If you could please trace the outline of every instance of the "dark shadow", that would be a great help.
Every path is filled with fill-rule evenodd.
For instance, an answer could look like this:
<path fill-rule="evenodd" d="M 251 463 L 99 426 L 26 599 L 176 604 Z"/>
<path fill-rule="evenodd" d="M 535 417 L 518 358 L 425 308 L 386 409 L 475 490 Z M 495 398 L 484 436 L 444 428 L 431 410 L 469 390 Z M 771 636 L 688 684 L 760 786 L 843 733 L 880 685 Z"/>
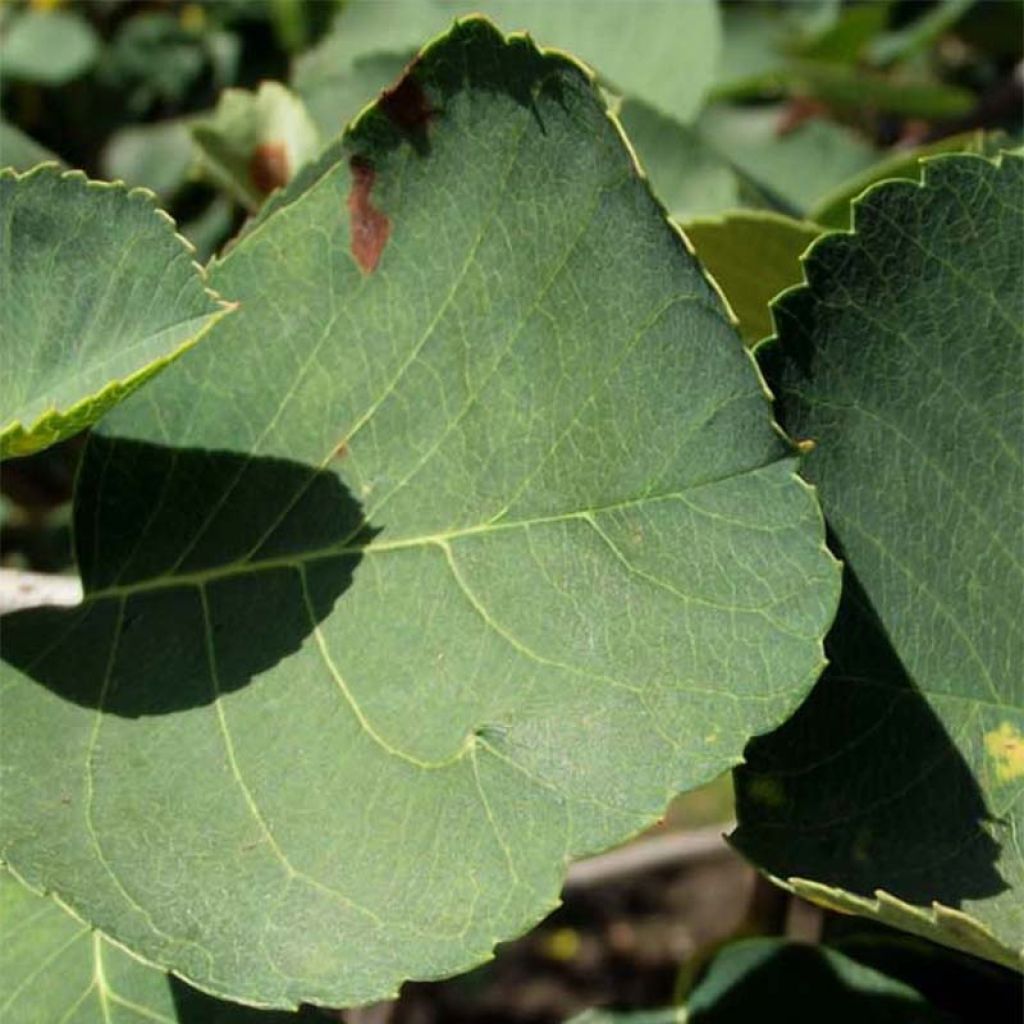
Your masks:
<path fill-rule="evenodd" d="M 35 609 L 4 617 L 0 652 L 7 662 L 67 700 L 127 717 L 164 714 L 210 703 L 218 694 L 237 690 L 296 650 L 351 584 L 364 547 L 376 532 L 363 523 L 361 508 L 334 472 L 276 458 L 254 458 L 227 452 L 173 448 L 95 435 L 87 446 L 78 483 L 75 519 L 76 550 L 86 592 L 84 604 L 72 609 Z"/>
<path fill-rule="evenodd" d="M 789 1024 L 865 1024 L 953 1024 L 950 1017 L 932 1008 L 911 988 L 899 989 L 892 981 L 885 990 L 862 975 L 863 969 L 848 965 L 821 946 L 764 939 L 740 943 L 728 948 L 711 965 L 703 981 L 693 991 L 688 1006 L 692 1024 L 745 1024 L 754 1019 L 785 1021 Z"/>
<path fill-rule="evenodd" d="M 564 79 L 560 76 L 567 65 L 559 56 L 541 54 L 533 42 L 520 35 L 508 39 L 490 22 L 477 16 L 454 24 L 444 44 L 436 46 L 410 63 L 395 83 L 382 93 L 376 105 L 347 130 L 344 144 L 350 152 L 374 164 L 378 155 L 408 143 L 420 157 L 429 156 L 431 124 L 443 118 L 447 102 L 456 94 L 467 90 L 503 93 L 531 112 L 542 133 L 545 127 L 538 100 L 548 100 L 564 106 Z"/>
<path fill-rule="evenodd" d="M 858 582 L 847 567 L 838 617 L 825 643 L 830 665 L 802 706 L 778 729 L 747 744 L 744 764 L 734 771 L 739 825 L 731 840 L 743 854 L 776 876 L 810 878 L 869 898 L 879 888 L 912 903 L 927 904 L 934 900 L 956 908 L 965 900 L 992 896 L 1009 888 L 996 869 L 1000 846 L 991 833 L 1004 826 L 991 818 L 975 778 L 938 718 L 905 671 Z"/>

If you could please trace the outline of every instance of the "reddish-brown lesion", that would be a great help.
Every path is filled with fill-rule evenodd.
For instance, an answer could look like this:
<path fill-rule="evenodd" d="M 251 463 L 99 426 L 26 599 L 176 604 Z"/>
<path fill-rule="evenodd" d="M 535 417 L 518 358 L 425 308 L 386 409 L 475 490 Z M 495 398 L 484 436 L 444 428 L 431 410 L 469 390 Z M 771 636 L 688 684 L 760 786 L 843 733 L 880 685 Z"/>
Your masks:
<path fill-rule="evenodd" d="M 412 64 L 395 85 L 383 91 L 378 101 L 378 107 L 393 124 L 419 149 L 425 148 L 427 141 L 427 128 L 438 112 L 430 104 L 429 100 L 420 83 L 412 72 Z"/>
<path fill-rule="evenodd" d="M 267 195 L 276 189 L 285 185 L 290 177 L 290 166 L 287 152 L 284 142 L 270 142 L 260 143 L 254 150 L 250 158 L 248 167 L 249 177 L 252 185 L 262 195 Z"/>
<path fill-rule="evenodd" d="M 376 177 L 376 172 L 372 164 L 365 158 L 357 156 L 350 160 L 352 182 L 347 202 L 350 219 L 351 250 L 354 258 L 364 273 L 372 273 L 377 266 L 390 234 L 390 222 L 387 216 L 373 204 L 371 193 Z"/>

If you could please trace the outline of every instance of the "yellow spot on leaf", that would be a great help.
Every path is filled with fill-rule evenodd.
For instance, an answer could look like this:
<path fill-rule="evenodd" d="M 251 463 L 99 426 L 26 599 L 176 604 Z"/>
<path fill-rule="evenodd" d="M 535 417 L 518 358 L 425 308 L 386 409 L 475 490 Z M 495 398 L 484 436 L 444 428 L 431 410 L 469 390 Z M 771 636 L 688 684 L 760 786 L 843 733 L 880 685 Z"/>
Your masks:
<path fill-rule="evenodd" d="M 1014 725 L 1004 721 L 999 727 L 985 734 L 984 743 L 987 754 L 995 761 L 995 773 L 998 782 L 1007 782 L 1024 777 L 1024 736 Z"/>

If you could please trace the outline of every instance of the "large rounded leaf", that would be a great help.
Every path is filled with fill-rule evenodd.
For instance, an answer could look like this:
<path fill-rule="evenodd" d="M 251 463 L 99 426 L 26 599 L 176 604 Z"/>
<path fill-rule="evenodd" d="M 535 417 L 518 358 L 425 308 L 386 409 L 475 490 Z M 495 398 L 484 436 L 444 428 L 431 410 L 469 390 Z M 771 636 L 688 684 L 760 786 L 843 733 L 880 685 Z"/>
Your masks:
<path fill-rule="evenodd" d="M 75 534 L 87 595 L 80 610 L 14 615 L 5 624 L 3 856 L 30 882 L 53 890 L 103 931 L 207 988 L 253 1002 L 348 1004 L 386 995 L 403 979 L 461 971 L 554 907 L 567 859 L 624 839 L 659 815 L 668 796 L 736 763 L 746 738 L 781 721 L 814 682 L 838 584 L 816 503 L 773 425 L 762 384 L 717 297 L 649 192 L 588 76 L 579 66 L 473 19 L 430 48 L 402 83 L 348 133 L 340 160 L 248 232 L 211 276 L 242 308 L 90 441 L 78 484 Z"/>
<path fill-rule="evenodd" d="M 833 665 L 807 704 L 777 735 L 751 744 L 748 767 L 738 774 L 741 824 L 735 842 L 777 876 L 802 878 L 797 888 L 832 904 L 871 914 L 1010 964 L 1024 964 L 1024 861 L 1020 842 L 1024 786 L 1024 630 L 1020 610 L 1024 581 L 1024 470 L 1024 280 L 1024 159 L 1006 155 L 998 163 L 970 155 L 926 160 L 924 183 L 894 182 L 871 188 L 855 205 L 855 232 L 825 237 L 805 257 L 806 284 L 775 303 L 780 400 L 788 430 L 817 443 L 807 465 L 854 575 L 830 642 Z"/>
<path fill-rule="evenodd" d="M 188 245 L 175 233 L 172 221 L 154 206 L 151 193 L 90 181 L 78 172 L 63 173 L 50 164 L 23 175 L 0 171 L 0 215 L 4 225 L 0 243 L 0 331 L 4 340 L 4 370 L 0 398 L 0 456 L 27 454 L 85 428 L 192 345 L 226 310 L 205 287 L 201 270 L 193 263 Z"/>

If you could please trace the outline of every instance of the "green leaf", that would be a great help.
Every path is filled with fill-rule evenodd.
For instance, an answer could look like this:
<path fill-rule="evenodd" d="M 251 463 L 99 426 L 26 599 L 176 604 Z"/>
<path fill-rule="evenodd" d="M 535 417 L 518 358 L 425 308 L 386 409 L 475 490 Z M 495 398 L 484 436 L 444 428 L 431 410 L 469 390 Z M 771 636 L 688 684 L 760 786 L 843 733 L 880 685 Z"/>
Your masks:
<path fill-rule="evenodd" d="M 80 172 L 62 173 L 48 164 L 26 174 L 0 173 L 0 216 L 5 224 L 0 255 L 4 300 L 0 309 L 0 328 L 6 349 L 5 372 L 0 390 L 0 456 L 24 455 L 84 429 L 193 345 L 227 310 L 204 286 L 204 280 L 169 218 L 153 205 L 151 194 L 87 180 Z"/>
<path fill-rule="evenodd" d="M 838 1024 L 937 1024 L 952 1024 L 951 1019 L 928 1004 L 919 992 L 908 985 L 823 946 L 815 946 L 774 938 L 758 938 L 732 943 L 719 953 L 687 1000 L 686 1024 L 747 1024 L 754 1014 L 766 1020 L 784 1020 L 789 1024 L 817 1024 L 825 1019 Z"/>
<path fill-rule="evenodd" d="M 800 258 L 812 241 L 822 233 L 819 226 L 765 211 L 733 211 L 718 218 L 688 221 L 682 224 L 702 263 L 721 288 L 738 320 L 740 332 L 749 345 L 772 335 L 773 327 L 769 304 L 772 299 L 785 289 L 802 281 L 803 275 Z"/>
<path fill-rule="evenodd" d="M 720 44 L 719 14 L 714 0 L 649 0 L 642 4 L 596 4 L 582 18 L 574 0 L 394 0 L 384 5 L 373 0 L 349 0 L 330 34 L 319 46 L 296 62 L 295 88 L 308 105 L 316 123 L 329 138 L 390 82 L 417 46 L 450 25 L 454 17 L 479 12 L 492 18 L 506 30 L 527 31 L 538 43 L 567 50 L 589 63 L 620 94 L 641 100 L 663 114 L 685 123 L 695 117 L 712 80 Z"/>
<path fill-rule="evenodd" d="M 686 1024 L 687 1018 L 685 1008 L 679 1007 L 635 1012 L 623 1012 L 595 1009 L 586 1011 L 573 1017 L 567 1024 Z"/>
<path fill-rule="evenodd" d="M 851 224 L 851 204 L 868 186 L 897 177 L 919 182 L 921 175 L 921 159 L 935 155 L 958 152 L 994 155 L 1003 139 L 977 130 L 952 136 L 912 149 L 895 152 L 871 166 L 820 199 L 808 214 L 811 220 L 826 227 L 847 230 Z"/>
<path fill-rule="evenodd" d="M 680 220 L 721 212 L 740 204 L 740 184 L 736 174 L 727 162 L 708 146 L 692 127 L 683 125 L 636 101 L 627 100 L 621 104 L 617 115 L 655 192 L 673 218 Z"/>
<path fill-rule="evenodd" d="M 817 199 L 876 162 L 876 155 L 872 146 L 848 130 L 834 123 L 818 119 L 806 121 L 790 131 L 782 131 L 783 107 L 740 107 L 718 104 L 706 109 L 696 126 L 700 135 L 745 178 L 767 193 L 788 214 L 803 215 Z"/>
<path fill-rule="evenodd" d="M 27 171 L 42 163 L 59 163 L 59 158 L 14 125 L 0 117 L 0 167 L 9 167 L 17 171 Z"/>
<path fill-rule="evenodd" d="M 870 188 L 854 205 L 854 233 L 825 236 L 804 259 L 808 285 L 784 294 L 773 306 L 780 337 L 763 352 L 777 363 L 779 399 L 788 431 L 817 443 L 806 464 L 853 574 L 829 645 L 832 667 L 791 723 L 747 749 L 748 767 L 737 773 L 740 826 L 734 841 L 749 856 L 810 898 L 882 919 L 1013 966 L 1024 965 L 1024 865 L 1018 840 L 1024 776 L 1024 683 L 1019 605 L 1024 547 L 1020 511 L 1024 401 L 1022 379 L 1024 159 L 1004 154 L 999 164 L 975 156 L 944 156 L 926 161 L 923 183 L 891 182 Z"/>
<path fill-rule="evenodd" d="M 926 48 L 939 36 L 959 20 L 974 4 L 976 0 L 938 0 L 938 2 L 925 9 L 924 14 L 907 24 L 875 39 L 868 50 L 869 59 L 879 64 L 885 64 L 910 57 Z"/>
<path fill-rule="evenodd" d="M 192 121 L 191 132 L 201 156 L 203 172 L 250 210 L 257 209 L 269 193 L 289 182 L 299 167 L 315 155 L 319 147 L 319 132 L 301 100 L 278 82 L 263 82 L 256 93 L 233 89 L 224 90 L 213 115 Z"/>
<path fill-rule="evenodd" d="M 931 119 L 963 117 L 977 104 L 974 94 L 965 88 L 930 80 L 905 76 L 899 77 L 868 73 L 859 68 L 837 65 L 822 61 L 793 61 L 785 73 L 787 91 L 800 95 L 813 96 L 836 108 L 859 112 L 866 107 L 901 116 Z"/>
<path fill-rule="evenodd" d="M 2 58 L 0 69 L 2 77 L 37 83 L 46 86 L 59 86 L 81 75 L 94 65 L 99 54 L 100 42 L 89 22 L 78 12 L 59 10 L 26 10 L 13 18 L 2 39 Z"/>
<path fill-rule="evenodd" d="M 65 910 L 54 900 L 34 892 L 18 882 L 9 872 L 0 869 L 0 927 L 5 939 L 0 951 L 0 1019 L 21 1024 L 50 1024 L 61 1021 L 83 1024 L 109 1024 L 121 1021 L 154 1021 L 170 1024 L 201 1021 L 205 1024 L 292 1024 L 299 1019 L 295 1014 L 263 1011 L 222 1002 L 194 990 L 132 956 Z"/>
<path fill-rule="evenodd" d="M 115 132 L 104 148 L 102 155 L 102 174 L 109 180 L 120 180 L 131 186 L 145 187 L 153 191 L 165 203 L 177 193 L 188 180 L 195 158 L 188 119 L 173 119 L 152 124 L 130 125 Z"/>
<path fill-rule="evenodd" d="M 589 77 L 576 63 L 469 19 L 423 53 L 393 102 L 367 111 L 312 187 L 264 217 L 210 273 L 214 285 L 242 307 L 88 441 L 76 494 L 76 539 L 86 598 L 80 609 L 12 615 L 4 624 L 2 857 L 32 884 L 46 887 L 119 942 L 215 993 L 266 1005 L 362 1003 L 390 993 L 402 980 L 456 973 L 487 957 L 496 941 L 522 932 L 556 904 L 567 860 L 621 841 L 662 814 L 668 795 L 709 779 L 736 762 L 746 738 L 783 720 L 815 680 L 839 582 L 815 501 L 771 421 L 762 383 L 713 290 L 647 189 Z"/>

